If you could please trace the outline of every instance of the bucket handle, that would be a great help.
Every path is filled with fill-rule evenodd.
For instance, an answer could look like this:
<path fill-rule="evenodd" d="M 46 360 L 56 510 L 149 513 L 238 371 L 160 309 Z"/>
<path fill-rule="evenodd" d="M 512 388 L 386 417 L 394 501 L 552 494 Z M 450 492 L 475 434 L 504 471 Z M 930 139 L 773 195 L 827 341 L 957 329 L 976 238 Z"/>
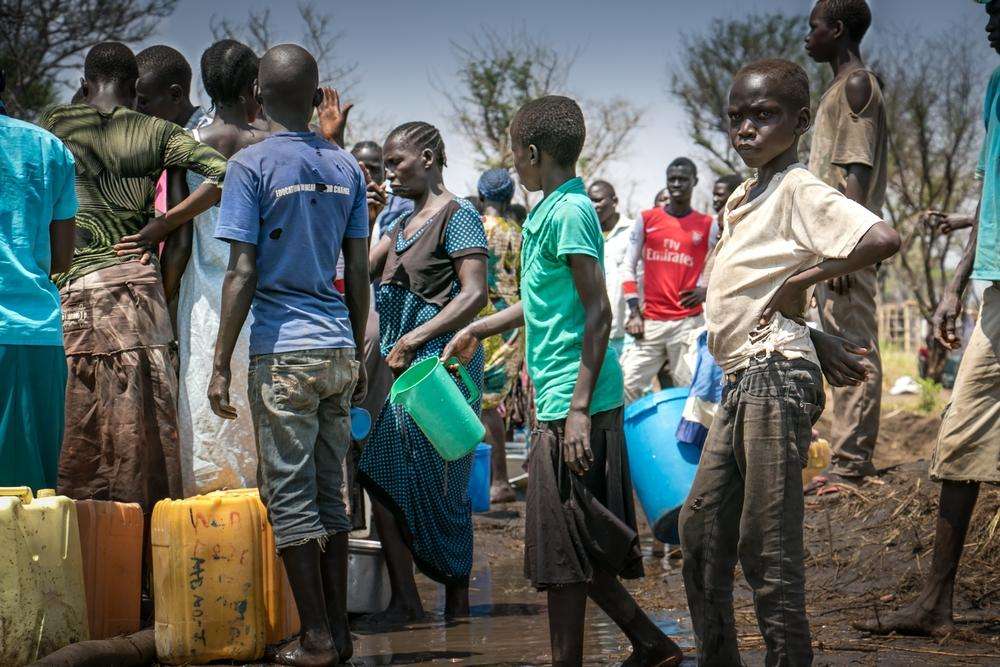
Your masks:
<path fill-rule="evenodd" d="M 24 486 L 17 487 L 0 487 L 0 497 L 16 497 L 20 498 L 23 504 L 27 504 L 31 503 L 33 499 L 33 495 L 30 487 Z"/>
<path fill-rule="evenodd" d="M 446 367 L 451 368 L 457 371 L 469 394 L 466 402 L 471 406 L 479 400 L 481 396 L 481 391 L 475 383 L 464 366 L 459 361 L 457 357 L 452 357 L 446 362 Z"/>

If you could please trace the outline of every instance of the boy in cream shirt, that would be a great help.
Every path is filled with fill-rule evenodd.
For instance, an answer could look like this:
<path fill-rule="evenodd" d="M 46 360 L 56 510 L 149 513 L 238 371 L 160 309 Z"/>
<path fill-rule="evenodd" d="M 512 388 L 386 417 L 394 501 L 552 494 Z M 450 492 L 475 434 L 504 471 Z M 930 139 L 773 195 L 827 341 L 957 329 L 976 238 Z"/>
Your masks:
<path fill-rule="evenodd" d="M 797 159 L 798 140 L 810 125 L 808 77 L 799 66 L 785 60 L 763 60 L 744 67 L 734 78 L 729 99 L 729 129 L 732 145 L 757 176 L 739 187 L 726 204 L 724 228 L 716 249 L 706 305 L 709 349 L 727 375 L 724 396 L 702 452 L 698 472 L 680 517 L 686 591 L 699 650 L 699 664 L 740 664 L 732 607 L 733 570 L 738 560 L 754 593 L 759 625 L 767 647 L 767 664 L 809 665 L 812 655 L 804 598 L 802 466 L 807 457 L 812 427 L 824 407 L 823 379 L 816 351 L 803 318 L 813 285 L 886 259 L 899 249 L 899 236 L 878 217 L 813 176 Z"/>

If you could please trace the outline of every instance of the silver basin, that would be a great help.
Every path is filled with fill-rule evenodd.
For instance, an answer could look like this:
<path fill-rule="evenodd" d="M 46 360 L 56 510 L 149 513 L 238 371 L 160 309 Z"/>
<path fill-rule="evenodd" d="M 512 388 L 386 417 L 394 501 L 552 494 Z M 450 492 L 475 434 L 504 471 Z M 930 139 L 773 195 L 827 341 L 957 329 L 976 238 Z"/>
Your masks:
<path fill-rule="evenodd" d="M 380 542 L 376 540 L 358 539 L 349 539 L 348 584 L 348 594 L 347 605 L 349 613 L 365 614 L 381 611 L 389 605 L 391 590 Z"/>

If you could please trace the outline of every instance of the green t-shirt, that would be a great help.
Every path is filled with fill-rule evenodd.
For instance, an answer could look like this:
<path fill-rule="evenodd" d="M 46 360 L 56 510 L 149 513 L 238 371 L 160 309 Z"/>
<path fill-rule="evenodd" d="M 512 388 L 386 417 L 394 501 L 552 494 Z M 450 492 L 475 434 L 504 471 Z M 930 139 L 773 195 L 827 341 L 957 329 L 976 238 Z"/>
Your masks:
<path fill-rule="evenodd" d="M 603 265 L 603 239 L 598 218 L 581 179 L 575 178 L 564 183 L 533 208 L 524 225 L 521 258 L 521 293 L 525 320 L 527 366 L 536 390 L 537 417 L 541 421 L 555 421 L 566 417 L 579 372 L 585 324 L 585 311 L 572 277 L 568 256 L 576 254 L 592 257 Z M 591 415 L 623 406 L 623 379 L 616 355 L 610 353 L 605 355 L 590 406 Z"/>

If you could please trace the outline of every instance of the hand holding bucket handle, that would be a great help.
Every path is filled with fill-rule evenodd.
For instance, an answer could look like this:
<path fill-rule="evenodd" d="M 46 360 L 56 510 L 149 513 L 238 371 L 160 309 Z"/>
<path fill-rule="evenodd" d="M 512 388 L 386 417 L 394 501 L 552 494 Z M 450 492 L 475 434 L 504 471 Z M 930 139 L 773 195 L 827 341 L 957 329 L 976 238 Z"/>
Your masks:
<path fill-rule="evenodd" d="M 457 372 L 469 395 L 467 401 L 470 406 L 477 402 L 481 396 L 481 391 L 475 383 L 464 366 L 462 365 L 457 357 L 452 357 L 447 360 L 445 364 L 448 369 Z"/>

